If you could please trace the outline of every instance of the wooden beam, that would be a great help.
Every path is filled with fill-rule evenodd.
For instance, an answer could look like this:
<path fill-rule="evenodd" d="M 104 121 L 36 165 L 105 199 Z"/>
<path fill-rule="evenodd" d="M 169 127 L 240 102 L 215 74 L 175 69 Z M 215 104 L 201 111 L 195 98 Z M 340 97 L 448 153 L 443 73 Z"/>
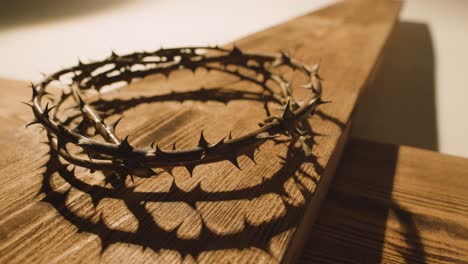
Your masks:
<path fill-rule="evenodd" d="M 149 179 L 136 179 L 134 189 L 117 191 L 105 184 L 102 175 L 79 169 L 73 174 L 49 153 L 46 145 L 38 143 L 44 139 L 38 128 L 25 130 L 23 126 L 32 115 L 18 102 L 29 100 L 24 84 L 7 81 L 1 83 L 5 96 L 0 98 L 1 144 L 2 148 L 0 168 L 2 201 L 0 205 L 0 262 L 103 261 L 107 262 L 180 261 L 255 263 L 262 262 L 291 262 L 298 256 L 327 189 L 348 134 L 352 112 L 361 91 L 371 74 L 398 15 L 400 2 L 386 0 L 368 1 L 345 1 L 254 34 L 235 42 L 242 49 L 260 52 L 288 51 L 308 65 L 321 61 L 321 75 L 324 79 L 324 99 L 334 102 L 321 106 L 318 114 L 310 119 L 310 126 L 323 136 L 317 138 L 317 144 L 313 151 L 316 160 L 302 157 L 298 149 L 282 144 L 266 144 L 256 156 L 257 165 L 246 158 L 240 158 L 240 171 L 227 162 L 196 167 L 192 178 L 183 168 L 176 168 L 173 176 L 165 173 Z M 174 141 L 180 149 L 196 145 L 199 133 L 203 129 L 209 142 L 221 139 L 231 131 L 237 136 L 255 128 L 264 115 L 262 101 L 233 99 L 223 106 L 216 97 L 208 100 L 194 96 L 182 103 L 170 93 L 176 91 L 191 95 L 190 91 L 203 85 L 208 88 L 251 89 L 237 84 L 225 76 L 197 72 L 195 77 L 185 71 L 170 76 L 169 82 L 160 76 L 150 77 L 126 87 L 119 93 L 107 93 L 104 98 L 111 101 L 117 95 L 122 101 L 101 104 L 101 110 L 118 107 L 126 115 L 117 133 L 120 138 L 130 134 L 130 143 L 147 146 L 156 139 L 162 148 L 170 148 Z"/>
<path fill-rule="evenodd" d="M 468 258 L 468 213 L 467 203 L 468 197 L 468 159 L 446 155 L 416 148 L 358 140 L 351 140 L 347 147 L 319 216 L 313 228 L 300 262 L 305 263 L 446 263 L 468 263 Z"/>

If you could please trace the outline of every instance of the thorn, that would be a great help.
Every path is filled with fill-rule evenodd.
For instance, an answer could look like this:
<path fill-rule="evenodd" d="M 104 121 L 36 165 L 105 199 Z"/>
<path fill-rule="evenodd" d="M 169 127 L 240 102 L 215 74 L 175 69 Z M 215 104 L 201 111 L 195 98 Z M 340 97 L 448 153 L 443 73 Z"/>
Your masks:
<path fill-rule="evenodd" d="M 21 102 L 21 103 L 26 105 L 32 108 L 34 107 L 33 104 L 32 104 L 28 102 Z"/>
<path fill-rule="evenodd" d="M 116 128 L 116 127 L 120 122 L 123 118 L 123 116 L 119 118 L 112 124 L 111 125 L 111 126 L 114 132 L 115 132 Z"/>
<path fill-rule="evenodd" d="M 313 65 L 312 68 L 312 73 L 315 75 L 317 75 L 320 67 L 320 63 L 317 63 Z"/>
<path fill-rule="evenodd" d="M 27 128 L 32 125 L 36 124 L 40 124 L 40 122 L 36 119 L 31 122 L 27 124 L 26 125 L 25 127 Z"/>
<path fill-rule="evenodd" d="M 79 94 L 76 94 L 77 97 L 79 101 L 79 109 L 82 110 L 84 108 L 85 104 L 84 100 L 82 98 Z"/>
<path fill-rule="evenodd" d="M 111 53 L 110 58 L 113 59 L 119 57 L 115 52 L 114 50 L 111 50 Z"/>
<path fill-rule="evenodd" d="M 150 146 L 152 148 L 154 148 L 155 141 L 153 141 Z"/>
<path fill-rule="evenodd" d="M 230 55 L 242 55 L 242 51 L 235 45 L 234 44 L 232 51 L 231 49 Z"/>
<path fill-rule="evenodd" d="M 291 111 L 290 106 L 290 101 L 289 98 L 286 105 L 282 116 L 283 120 L 289 119 L 293 117 L 294 117 L 294 113 Z"/>
<path fill-rule="evenodd" d="M 88 127 L 89 122 L 88 119 L 84 118 L 83 119 L 74 130 L 82 134 L 85 134 Z"/>
<path fill-rule="evenodd" d="M 233 132 L 229 131 L 228 140 L 232 140 L 232 133 Z"/>
<path fill-rule="evenodd" d="M 126 136 L 119 145 L 118 147 L 118 151 L 121 153 L 127 153 L 132 151 L 133 149 L 133 147 L 129 144 L 128 140 L 128 136 Z"/>
<path fill-rule="evenodd" d="M 204 137 L 203 129 L 201 132 L 199 141 L 198 146 L 203 148 L 207 148 L 209 144 Z"/>
<path fill-rule="evenodd" d="M 172 150 L 176 150 L 176 142 L 174 142 L 172 148 Z"/>
<path fill-rule="evenodd" d="M 43 111 L 43 114 L 48 117 L 49 114 L 51 110 L 55 108 L 56 107 L 58 106 L 56 105 L 49 108 L 49 103 L 46 103 L 46 105 Z"/>
<path fill-rule="evenodd" d="M 161 155 L 165 153 L 161 148 L 160 149 L 158 145 L 156 145 L 156 147 L 155 151 L 156 155 Z"/>
<path fill-rule="evenodd" d="M 82 62 L 80 58 L 78 58 L 78 65 L 80 66 L 84 66 L 84 63 Z"/>
<path fill-rule="evenodd" d="M 281 57 L 281 59 L 282 63 L 289 64 L 290 64 L 291 60 L 290 55 L 283 51 L 280 51 Z"/>
<path fill-rule="evenodd" d="M 333 101 L 325 101 L 320 98 L 319 99 L 317 102 L 318 105 L 331 103 Z"/>

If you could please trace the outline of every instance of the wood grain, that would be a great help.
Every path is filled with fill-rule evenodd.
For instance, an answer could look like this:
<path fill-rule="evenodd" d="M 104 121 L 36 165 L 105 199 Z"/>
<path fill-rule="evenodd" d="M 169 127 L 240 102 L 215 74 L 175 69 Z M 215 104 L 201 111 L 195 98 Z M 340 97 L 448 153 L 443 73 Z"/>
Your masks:
<path fill-rule="evenodd" d="M 400 6 L 399 2 L 383 0 L 379 1 L 346 1 L 241 39 L 235 43 L 243 49 L 260 52 L 273 52 L 288 50 L 308 65 L 321 60 L 321 74 L 325 80 L 324 98 L 334 102 L 320 108 L 320 113 L 309 120 L 313 130 L 324 135 L 318 138 L 313 153 L 316 158 L 305 158 L 297 148 L 283 144 L 266 144 L 256 155 L 257 166 L 245 157 L 240 159 L 241 171 L 227 162 L 223 162 L 197 167 L 192 177 L 182 168 L 177 168 L 172 176 L 165 173 L 149 179 L 137 178 L 133 189 L 117 190 L 105 184 L 101 174 L 78 169 L 74 172 L 48 151 L 48 146 L 39 142 L 45 139 L 39 128 L 24 129 L 24 124 L 33 116 L 18 102 L 29 100 L 29 92 L 22 83 L 2 80 L 1 85 L 4 95 L 0 100 L 1 136 L 0 183 L 1 189 L 0 218 L 0 262 L 24 263 L 83 262 L 143 262 L 266 263 L 291 262 L 297 257 L 327 189 L 348 134 L 351 115 L 360 92 L 370 75 L 396 19 Z M 176 141 L 179 148 L 197 145 L 199 132 L 203 129 L 208 140 L 212 142 L 226 136 L 230 130 L 237 136 L 255 128 L 263 118 L 263 102 L 256 99 L 242 100 L 231 94 L 214 97 L 199 96 L 193 91 L 204 85 L 207 89 L 221 88 L 225 91 L 246 89 L 255 93 L 254 87 L 237 83 L 223 75 L 180 72 L 170 76 L 169 81 L 160 76 L 152 76 L 115 92 L 104 95 L 105 100 L 96 107 L 102 110 L 117 109 L 114 118 L 123 113 L 125 117 L 117 133 L 120 138 L 130 134 L 130 144 L 148 146 L 155 139 L 162 148 L 168 148 Z"/>
<path fill-rule="evenodd" d="M 300 259 L 302 263 L 468 263 L 468 209 L 466 201 L 468 201 L 468 159 L 461 158 L 405 146 L 400 146 L 357 140 L 350 140 L 336 174 L 316 223 L 313 227 L 308 243 Z"/>

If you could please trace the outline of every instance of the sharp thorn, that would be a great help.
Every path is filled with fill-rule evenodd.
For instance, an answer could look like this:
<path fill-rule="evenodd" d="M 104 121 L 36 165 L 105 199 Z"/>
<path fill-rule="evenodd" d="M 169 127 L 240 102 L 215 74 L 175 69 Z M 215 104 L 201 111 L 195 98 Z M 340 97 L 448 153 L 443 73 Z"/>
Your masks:
<path fill-rule="evenodd" d="M 28 102 L 21 102 L 21 103 L 26 105 L 32 108 L 33 108 L 33 104 Z"/>
<path fill-rule="evenodd" d="M 116 127 L 120 122 L 123 118 L 123 116 L 119 118 L 111 125 L 111 126 L 114 131 L 115 131 Z"/>
<path fill-rule="evenodd" d="M 288 100 L 283 113 L 282 118 L 285 119 L 291 119 L 289 118 L 294 117 L 294 113 L 291 111 L 290 106 L 290 100 Z"/>
<path fill-rule="evenodd" d="M 36 124 L 40 124 L 40 123 L 36 118 L 35 120 L 29 123 L 25 126 L 27 128 L 32 125 Z"/>

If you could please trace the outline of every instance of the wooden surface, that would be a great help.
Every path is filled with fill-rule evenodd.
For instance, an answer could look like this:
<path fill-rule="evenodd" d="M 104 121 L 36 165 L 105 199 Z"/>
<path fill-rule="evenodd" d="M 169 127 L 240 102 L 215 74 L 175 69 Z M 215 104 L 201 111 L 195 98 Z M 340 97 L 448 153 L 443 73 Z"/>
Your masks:
<path fill-rule="evenodd" d="M 468 263 L 468 159 L 445 155 L 411 147 L 391 145 L 350 139 L 316 223 L 313 228 L 300 262 L 307 263 Z"/>
<path fill-rule="evenodd" d="M 48 145 L 39 143 L 46 138 L 37 127 L 24 130 L 24 125 L 32 116 L 29 110 L 18 102 L 29 100 L 30 93 L 24 83 L 4 80 L 0 84 L 2 91 L 0 102 L 0 158 L 0 262 L 24 263 L 83 262 L 172 262 L 263 263 L 290 262 L 298 256 L 331 179 L 349 130 L 350 117 L 360 92 L 371 73 L 397 17 L 400 6 L 399 1 L 364 1 L 346 1 L 247 37 L 235 43 L 243 49 L 262 52 L 290 51 L 293 56 L 310 65 L 321 60 L 321 74 L 324 79 L 324 99 L 334 102 L 320 107 L 320 113 L 309 120 L 313 130 L 321 134 L 313 151 L 315 158 L 305 158 L 298 149 L 282 144 L 266 144 L 256 155 L 257 165 L 243 156 L 239 161 L 242 171 L 225 162 L 197 167 L 191 178 L 184 168 L 175 169 L 174 177 L 166 173 L 149 179 L 136 179 L 134 189 L 118 191 L 105 184 L 101 174 L 78 169 L 74 172 L 48 151 Z M 169 82 L 161 76 L 151 77 L 104 96 L 107 101 L 96 107 L 101 110 L 118 109 L 117 113 L 126 115 L 117 133 L 121 137 L 131 135 L 129 139 L 131 144 L 147 146 L 155 139 L 163 149 L 168 148 L 176 141 L 179 148 L 197 145 L 199 132 L 203 129 L 209 142 L 221 139 L 232 130 L 235 137 L 255 128 L 264 115 L 261 100 L 254 96 L 252 100 L 238 100 L 231 89 L 247 89 L 255 93 L 254 87 L 241 86 L 225 76 L 197 72 L 195 78 L 187 72 L 171 75 Z M 225 94 L 214 96 L 189 92 L 201 86 L 211 89 L 223 87 Z M 117 95 L 122 101 L 113 101 Z"/>

